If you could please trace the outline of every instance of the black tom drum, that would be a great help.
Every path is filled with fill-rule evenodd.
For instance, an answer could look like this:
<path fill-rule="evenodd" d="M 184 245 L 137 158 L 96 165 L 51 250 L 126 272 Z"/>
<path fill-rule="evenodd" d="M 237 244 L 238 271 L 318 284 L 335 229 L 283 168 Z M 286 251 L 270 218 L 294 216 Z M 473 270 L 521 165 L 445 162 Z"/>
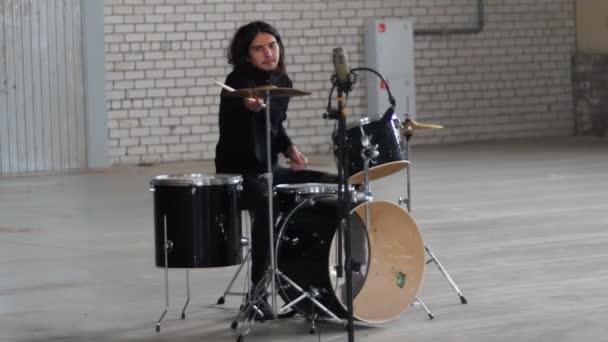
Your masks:
<path fill-rule="evenodd" d="M 195 268 L 216 267 L 236 265 L 242 263 L 241 234 L 241 215 L 238 201 L 242 185 L 241 175 L 217 174 L 182 174 L 180 175 L 162 175 L 154 177 L 151 182 L 151 189 L 154 193 L 156 266 L 165 268 L 165 246 L 168 247 L 167 266 L 171 268 Z M 165 224 L 166 226 L 166 243 L 165 240 Z"/>
<path fill-rule="evenodd" d="M 363 135 L 367 136 L 371 145 L 377 145 L 378 156 L 370 161 L 369 168 L 369 180 L 379 179 L 404 169 L 409 165 L 404 152 L 401 146 L 401 137 L 399 129 L 400 125 L 398 117 L 394 114 L 375 118 L 370 118 L 366 117 L 346 125 L 346 147 L 349 161 L 348 165 L 349 177 L 348 182 L 351 184 L 362 184 L 364 181 L 364 170 L 363 147 L 362 143 Z M 335 131 L 333 137 L 335 145 L 337 145 L 337 135 Z M 337 148 L 335 152 L 337 155 Z"/>

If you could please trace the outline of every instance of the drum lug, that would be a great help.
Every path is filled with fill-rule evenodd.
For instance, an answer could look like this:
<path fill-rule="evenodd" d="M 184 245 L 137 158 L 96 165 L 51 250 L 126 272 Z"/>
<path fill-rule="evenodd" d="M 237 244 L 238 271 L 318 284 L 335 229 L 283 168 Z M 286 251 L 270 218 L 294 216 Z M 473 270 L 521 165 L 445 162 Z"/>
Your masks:
<path fill-rule="evenodd" d="M 368 160 L 374 163 L 375 163 L 376 159 L 379 155 L 378 147 L 379 145 L 375 144 L 377 145 L 371 145 L 363 149 L 361 155 L 364 161 Z"/>
<path fill-rule="evenodd" d="M 169 240 L 167 240 L 164 247 L 165 248 L 167 252 L 171 252 L 173 248 L 174 244 L 173 241 Z"/>
<path fill-rule="evenodd" d="M 398 200 L 399 205 L 401 205 L 405 204 L 407 206 L 409 201 L 407 200 L 409 199 L 400 196 Z"/>
<path fill-rule="evenodd" d="M 221 215 L 216 216 L 216 224 L 218 225 L 225 240 L 227 239 L 224 228 L 225 217 L 223 214 L 219 214 Z"/>

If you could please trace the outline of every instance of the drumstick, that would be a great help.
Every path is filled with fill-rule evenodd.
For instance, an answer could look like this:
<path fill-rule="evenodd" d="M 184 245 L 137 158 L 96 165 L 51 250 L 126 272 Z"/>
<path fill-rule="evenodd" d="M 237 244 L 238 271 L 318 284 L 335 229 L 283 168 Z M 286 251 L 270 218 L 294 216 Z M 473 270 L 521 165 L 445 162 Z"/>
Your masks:
<path fill-rule="evenodd" d="M 215 80 L 214 83 L 218 85 L 228 91 L 233 92 L 235 91 L 235 89 Z"/>
<path fill-rule="evenodd" d="M 216 80 L 213 82 L 218 85 L 224 89 L 231 92 L 237 91 L 235 89 L 220 82 Z M 261 106 L 263 108 L 265 108 L 266 107 L 265 103 L 262 103 Z"/>

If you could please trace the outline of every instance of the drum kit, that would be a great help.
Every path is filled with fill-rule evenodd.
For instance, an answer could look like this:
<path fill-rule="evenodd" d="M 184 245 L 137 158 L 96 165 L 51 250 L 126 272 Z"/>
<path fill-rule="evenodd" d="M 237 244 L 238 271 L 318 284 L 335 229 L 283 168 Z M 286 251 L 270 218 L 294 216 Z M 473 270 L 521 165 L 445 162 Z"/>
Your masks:
<path fill-rule="evenodd" d="M 249 240 L 244 236 L 239 199 L 242 189 L 241 175 L 219 174 L 188 174 L 155 176 L 150 183 L 154 194 L 156 266 L 165 270 L 165 308 L 156 324 L 156 331 L 160 331 L 160 323 L 169 309 L 168 268 L 186 268 L 187 301 L 182 310 L 182 320 L 190 298 L 188 269 L 241 265 L 217 304 L 224 304 L 226 295 L 241 295 L 244 299 L 239 315 L 232 323 L 233 330 L 242 322 L 237 342 L 243 340 L 260 310 L 262 296 L 267 297 L 269 287 L 273 313 L 279 317 L 299 313 L 311 322 L 311 333 L 315 333 L 315 321 L 322 318 L 344 323 L 349 315 L 348 295 L 352 296 L 352 319 L 365 323 L 376 324 L 395 319 L 416 302 L 423 307 L 432 320 L 433 316 L 418 296 L 426 263 L 435 262 L 459 296 L 463 305 L 467 301 L 452 279 L 423 240 L 419 229 L 411 214 L 412 205 L 410 176 L 411 160 L 410 142 L 416 131 L 443 128 L 439 125 L 420 123 L 408 117 L 403 122 L 390 110 L 380 117 L 360 119 L 345 126 L 348 185 L 314 183 L 273 185 L 270 161 L 266 175 L 269 193 L 274 193 L 276 201 L 269 196 L 269 225 L 271 243 L 270 264 L 263 286 L 240 293 L 230 292 L 236 278 L 249 262 Z M 405 170 L 407 177 L 406 188 L 407 196 L 394 202 L 374 200 L 369 182 Z M 271 97 L 290 97 L 310 94 L 297 89 L 266 86 L 223 92 L 224 96 L 265 98 L 267 123 Z M 340 216 L 340 193 L 348 192 L 349 239 L 343 240 L 339 228 L 343 222 Z M 351 277 L 350 292 L 343 273 L 345 241 L 350 241 Z M 273 205 L 277 205 L 278 219 L 274 222 Z M 338 145 L 338 135 L 334 133 L 333 142 Z M 278 310 L 277 297 L 284 303 Z"/>

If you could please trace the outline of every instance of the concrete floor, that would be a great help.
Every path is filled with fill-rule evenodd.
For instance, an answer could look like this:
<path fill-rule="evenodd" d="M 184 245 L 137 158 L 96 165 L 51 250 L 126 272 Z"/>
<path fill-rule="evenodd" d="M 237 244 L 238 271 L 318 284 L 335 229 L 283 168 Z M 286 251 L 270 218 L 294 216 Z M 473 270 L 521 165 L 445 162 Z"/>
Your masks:
<path fill-rule="evenodd" d="M 429 320 L 420 306 L 413 306 L 391 323 L 375 326 L 357 325 L 355 335 L 357 341 L 509 341 L 608 341 L 608 138 L 569 138 L 442 146 L 416 146 L 413 152 L 413 215 L 425 239 L 470 301 L 464 306 L 433 264 L 427 268 L 421 296 L 437 318 Z M 239 333 L 228 328 L 241 300 L 230 296 L 224 306 L 214 305 L 237 267 L 191 270 L 190 275 L 192 298 L 184 321 L 179 317 L 185 298 L 184 270 L 170 270 L 171 308 L 158 333 L 153 329 L 164 305 L 164 277 L 154 263 L 153 202 L 147 185 L 153 176 L 165 173 L 212 172 L 211 162 L 145 167 L 123 167 L 90 173 L 0 178 L 0 341 L 234 341 Z M 318 335 L 308 335 L 308 325 L 297 317 L 255 325 L 247 341 L 347 341 L 346 333 L 336 324 L 321 324 Z M 404 192 L 404 178 L 402 174 L 373 183 L 376 198 L 394 199 Z M 327 156 L 315 158 L 320 169 L 335 169 Z"/>

